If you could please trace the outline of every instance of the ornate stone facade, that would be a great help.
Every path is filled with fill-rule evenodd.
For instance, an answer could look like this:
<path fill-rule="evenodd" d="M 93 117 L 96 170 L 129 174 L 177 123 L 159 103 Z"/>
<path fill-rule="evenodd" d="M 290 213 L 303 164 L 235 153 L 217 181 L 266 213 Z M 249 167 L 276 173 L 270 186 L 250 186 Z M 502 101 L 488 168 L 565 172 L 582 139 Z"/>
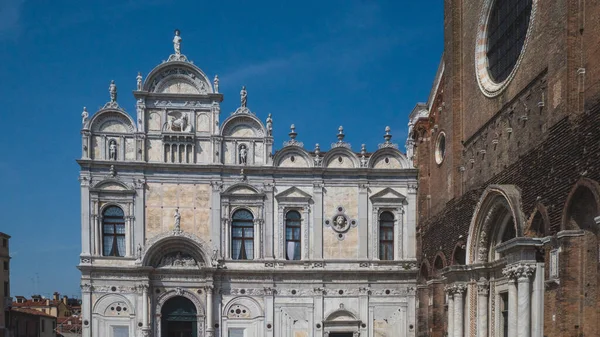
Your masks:
<path fill-rule="evenodd" d="M 218 91 L 218 76 L 212 81 L 183 54 L 179 30 L 173 40 L 175 53 L 149 73 L 145 80 L 139 74 L 135 80 L 136 116 L 134 120 L 117 102 L 117 86 L 110 84 L 110 102 L 91 116 L 84 109 L 80 182 L 82 197 L 82 251 L 81 255 L 83 336 L 164 336 L 175 331 L 199 336 L 294 337 L 322 337 L 337 332 L 366 337 L 385 336 L 414 336 L 417 270 L 415 240 L 416 170 L 391 141 L 391 129 L 385 128 L 384 141 L 375 152 L 353 152 L 340 126 L 330 151 L 307 151 L 293 126 L 285 146 L 273 153 L 272 131 L 275 118 L 269 114 L 265 124 L 249 109 L 248 96 L 252 93 L 244 87 L 240 94 L 240 107 L 221 122 L 221 95 Z M 389 237 L 380 243 L 379 217 L 383 211 L 393 215 L 393 225 L 385 230 Z M 382 261 L 380 248 L 383 244 L 392 252 Z"/>

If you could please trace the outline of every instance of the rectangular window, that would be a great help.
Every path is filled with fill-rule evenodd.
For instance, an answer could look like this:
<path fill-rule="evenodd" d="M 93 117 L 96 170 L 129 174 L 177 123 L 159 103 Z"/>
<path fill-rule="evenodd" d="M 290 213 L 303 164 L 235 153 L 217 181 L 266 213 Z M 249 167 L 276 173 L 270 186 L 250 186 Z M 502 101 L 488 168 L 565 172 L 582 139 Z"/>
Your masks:
<path fill-rule="evenodd" d="M 45 319 L 41 319 L 41 332 L 45 332 Z"/>
<path fill-rule="evenodd" d="M 508 337 L 508 294 L 509 293 L 505 292 L 500 294 L 500 316 L 501 322 L 500 326 L 502 330 L 500 335 L 506 337 Z"/>
<path fill-rule="evenodd" d="M 125 326 L 113 326 L 112 329 L 112 336 L 110 337 L 129 337 L 129 328 Z"/>
<path fill-rule="evenodd" d="M 394 260 L 394 217 L 391 212 L 385 211 L 380 214 L 379 222 L 379 260 Z"/>
<path fill-rule="evenodd" d="M 244 333 L 245 329 L 243 328 L 230 328 L 228 332 L 228 337 L 245 337 Z"/>
<path fill-rule="evenodd" d="M 4 237 L 2 241 L 3 243 L 3 247 L 7 247 L 7 242 L 9 241 L 5 238 Z"/>
<path fill-rule="evenodd" d="M 8 261 L 4 261 L 3 264 L 3 269 L 6 271 L 10 270 L 9 269 L 9 263 Z"/>
<path fill-rule="evenodd" d="M 289 211 L 286 215 L 286 225 L 285 229 L 286 233 L 286 260 L 301 260 L 301 217 L 299 212 L 295 211 Z"/>
<path fill-rule="evenodd" d="M 5 281 L 4 284 L 4 293 L 3 293 L 5 297 L 8 297 L 9 293 L 9 285 L 8 281 Z"/>

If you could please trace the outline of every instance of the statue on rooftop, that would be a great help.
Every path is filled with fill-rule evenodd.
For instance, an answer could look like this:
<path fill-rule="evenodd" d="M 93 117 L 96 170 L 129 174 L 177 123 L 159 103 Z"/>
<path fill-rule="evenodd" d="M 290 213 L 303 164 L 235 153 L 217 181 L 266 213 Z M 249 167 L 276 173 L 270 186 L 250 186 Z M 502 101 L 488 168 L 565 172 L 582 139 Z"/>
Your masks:
<path fill-rule="evenodd" d="M 82 126 L 83 124 L 84 128 L 88 121 L 89 113 L 87 111 L 86 107 L 83 108 L 82 117 Z"/>
<path fill-rule="evenodd" d="M 182 39 L 180 36 L 180 32 L 177 28 L 175 31 L 175 35 L 173 41 L 174 46 L 174 50 L 176 55 L 180 55 L 181 53 L 181 43 Z"/>
<path fill-rule="evenodd" d="M 240 91 L 241 101 L 241 107 L 247 107 L 247 93 L 246 88 L 247 87 L 243 86 L 241 92 Z"/>
<path fill-rule="evenodd" d="M 109 85 L 109 90 L 111 102 L 116 102 L 117 98 L 117 87 L 114 81 L 115 80 L 112 80 L 110 86 Z"/>
<path fill-rule="evenodd" d="M 138 72 L 138 74 L 136 78 L 137 82 L 137 91 L 141 91 L 142 89 L 142 76 L 140 72 Z"/>
<path fill-rule="evenodd" d="M 219 91 L 219 79 L 218 75 L 215 75 L 214 80 L 214 89 L 215 93 L 218 93 Z"/>

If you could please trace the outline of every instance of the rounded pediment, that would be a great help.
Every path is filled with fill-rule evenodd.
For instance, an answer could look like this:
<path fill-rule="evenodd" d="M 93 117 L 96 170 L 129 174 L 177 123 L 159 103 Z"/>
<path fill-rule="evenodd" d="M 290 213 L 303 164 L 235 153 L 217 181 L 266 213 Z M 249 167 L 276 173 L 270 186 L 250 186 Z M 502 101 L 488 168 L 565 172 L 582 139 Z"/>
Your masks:
<path fill-rule="evenodd" d="M 326 153 L 323 159 L 323 166 L 329 168 L 356 168 L 360 166 L 359 161 L 355 153 L 348 149 L 344 147 L 339 147 L 331 150 Z"/>
<path fill-rule="evenodd" d="M 405 155 L 398 150 L 394 148 L 389 147 L 387 148 L 383 148 L 378 150 L 374 153 L 371 156 L 368 163 L 368 167 L 376 169 L 399 169 L 410 168 L 409 162 Z"/>
<path fill-rule="evenodd" d="M 290 146 L 276 152 L 273 159 L 274 166 L 283 167 L 296 167 L 303 168 L 310 167 L 314 166 L 314 162 L 308 152 L 302 148 Z"/>
<path fill-rule="evenodd" d="M 240 114 L 238 115 L 232 115 L 223 122 L 221 130 L 221 135 L 225 137 L 248 138 L 261 138 L 265 136 L 265 129 L 261 121 L 253 115 L 249 114 Z"/>
<path fill-rule="evenodd" d="M 135 125 L 132 119 L 128 114 L 121 110 L 113 109 L 109 109 L 105 110 L 102 110 L 94 114 L 90 122 L 90 128 L 92 132 L 99 133 L 131 133 L 135 132 Z"/>
<path fill-rule="evenodd" d="M 149 74 L 142 88 L 146 91 L 154 93 L 173 94 L 196 94 L 201 95 L 214 93 L 211 83 L 206 75 L 199 68 L 188 62 L 174 61 L 161 64 L 157 67 Z"/>
<path fill-rule="evenodd" d="M 142 261 L 142 265 L 149 266 L 160 269 L 164 268 L 169 269 L 197 269 L 206 265 L 210 258 L 209 252 L 207 251 L 208 247 L 202 240 L 189 233 L 182 232 L 177 234 L 171 233 L 165 233 L 154 238 L 148 243 L 148 247 L 143 255 Z"/>

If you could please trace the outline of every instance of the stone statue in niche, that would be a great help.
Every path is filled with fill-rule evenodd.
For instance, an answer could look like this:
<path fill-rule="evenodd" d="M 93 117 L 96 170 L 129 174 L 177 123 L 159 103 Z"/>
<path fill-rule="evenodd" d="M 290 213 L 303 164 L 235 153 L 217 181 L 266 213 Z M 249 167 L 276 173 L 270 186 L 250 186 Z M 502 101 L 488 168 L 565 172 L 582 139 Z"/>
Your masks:
<path fill-rule="evenodd" d="M 110 99 L 112 103 L 116 102 L 117 98 L 117 88 L 114 80 L 112 80 L 110 85 L 109 87 Z"/>
<path fill-rule="evenodd" d="M 247 164 L 247 149 L 245 144 L 241 144 L 239 150 L 239 163 L 244 165 Z"/>
<path fill-rule="evenodd" d="M 84 126 L 86 125 L 88 121 L 89 113 L 88 114 L 87 110 L 85 106 L 83 109 L 82 116 L 82 125 Z"/>
<path fill-rule="evenodd" d="M 174 217 L 175 223 L 174 222 L 175 227 L 175 231 L 181 231 L 180 224 L 181 216 L 179 212 L 178 208 L 177 208 L 173 217 Z"/>
<path fill-rule="evenodd" d="M 181 43 L 182 39 L 180 36 L 180 32 L 177 28 L 175 31 L 175 35 L 173 41 L 174 46 L 174 50 L 176 55 L 180 55 L 181 53 Z"/>
<path fill-rule="evenodd" d="M 243 86 L 241 92 L 240 91 L 241 103 L 241 107 L 247 107 L 247 93 L 246 88 L 247 87 Z"/>
<path fill-rule="evenodd" d="M 117 160 L 117 145 L 115 140 L 113 139 L 111 139 L 109 143 L 109 160 Z"/>
<path fill-rule="evenodd" d="M 141 91 L 142 89 L 142 76 L 140 72 L 138 72 L 138 74 L 136 78 L 137 84 L 137 91 Z"/>
<path fill-rule="evenodd" d="M 180 250 L 176 252 L 170 253 L 163 256 L 158 265 L 157 268 L 166 267 L 183 268 L 190 267 L 194 267 L 198 265 L 197 261 L 190 255 L 181 252 Z"/>

